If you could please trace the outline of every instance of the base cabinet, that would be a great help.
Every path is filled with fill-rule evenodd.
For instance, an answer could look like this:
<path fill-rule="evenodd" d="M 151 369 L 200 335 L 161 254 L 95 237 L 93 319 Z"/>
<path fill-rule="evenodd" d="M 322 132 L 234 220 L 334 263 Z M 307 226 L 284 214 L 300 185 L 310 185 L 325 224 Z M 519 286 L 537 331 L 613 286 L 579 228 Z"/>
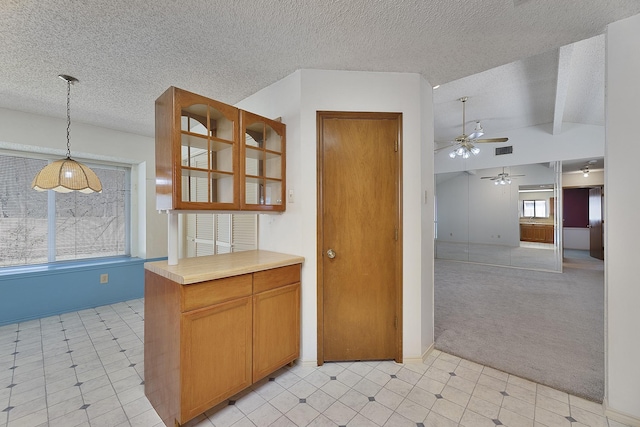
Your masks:
<path fill-rule="evenodd" d="M 182 285 L 150 271 L 145 270 L 145 394 L 166 425 L 171 427 L 183 424 L 298 358 L 300 341 L 300 263 L 242 275 L 186 285 Z"/>
<path fill-rule="evenodd" d="M 251 385 L 252 339 L 252 320 L 251 297 L 239 299 L 183 314 L 181 320 L 182 342 L 181 346 L 183 366 L 181 382 L 184 388 L 181 404 L 181 420 L 191 419 L 204 412 L 227 397 L 236 393 Z"/>
<path fill-rule="evenodd" d="M 545 243 L 554 243 L 554 225 L 538 224 L 520 224 L 520 240 L 523 241 Z"/>

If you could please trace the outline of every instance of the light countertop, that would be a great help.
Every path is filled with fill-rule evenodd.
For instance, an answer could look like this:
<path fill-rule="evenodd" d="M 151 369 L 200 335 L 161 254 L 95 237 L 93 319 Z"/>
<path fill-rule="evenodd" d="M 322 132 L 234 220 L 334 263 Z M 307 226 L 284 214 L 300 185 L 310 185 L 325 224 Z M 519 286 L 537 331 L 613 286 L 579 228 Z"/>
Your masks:
<path fill-rule="evenodd" d="M 168 261 L 158 261 L 145 263 L 145 269 L 171 280 L 180 284 L 189 284 L 245 274 L 285 266 L 303 263 L 304 257 L 261 250 L 253 250 L 231 253 L 180 259 L 177 265 L 168 265 Z"/>

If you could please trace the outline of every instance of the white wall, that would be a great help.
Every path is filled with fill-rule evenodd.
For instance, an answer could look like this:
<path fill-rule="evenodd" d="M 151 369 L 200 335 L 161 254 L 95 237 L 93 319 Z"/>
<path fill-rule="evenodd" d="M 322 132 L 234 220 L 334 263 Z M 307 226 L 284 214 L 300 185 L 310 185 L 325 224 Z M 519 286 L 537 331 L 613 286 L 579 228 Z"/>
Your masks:
<path fill-rule="evenodd" d="M 563 174 L 563 188 L 580 187 L 587 187 L 604 186 L 604 173 L 603 169 L 598 171 L 591 171 L 588 177 L 584 177 L 582 172 L 574 173 L 569 173 Z"/>
<path fill-rule="evenodd" d="M 640 209 L 640 198 L 634 196 L 635 190 L 628 185 L 634 178 L 637 167 L 637 160 L 640 156 L 640 143 L 637 133 L 638 100 L 640 96 L 640 85 L 637 80 L 640 75 L 640 14 L 608 25 L 606 37 L 606 105 L 605 208 L 605 295 L 607 319 L 605 326 L 606 340 L 606 378 L 605 403 L 608 407 L 608 416 L 622 420 L 622 413 L 632 417 L 634 424 L 640 426 L 640 338 L 638 330 L 640 323 L 640 282 L 637 271 L 640 235 L 640 228 L 637 223 L 637 213 Z"/>
<path fill-rule="evenodd" d="M 403 351 L 405 359 L 420 358 L 423 352 L 433 341 L 433 240 L 432 231 L 433 215 L 432 150 L 433 143 L 431 87 L 417 74 L 355 72 L 312 70 L 300 70 L 237 104 L 241 108 L 263 115 L 282 117 L 287 126 L 287 187 L 295 191 L 295 202 L 287 205 L 287 211 L 281 215 L 260 217 L 260 247 L 305 256 L 302 278 L 302 344 L 301 359 L 305 362 L 315 362 L 317 358 L 317 189 L 316 184 L 317 170 L 316 111 L 332 111 L 403 112 L 403 286 L 403 318 L 404 322 Z M 427 190 L 427 204 L 423 202 Z M 429 295 L 423 299 L 423 292 Z"/>
<path fill-rule="evenodd" d="M 421 152 L 421 179 L 422 183 L 421 194 L 421 252 L 420 256 L 421 264 L 421 280 L 420 284 L 421 294 L 421 305 L 420 309 L 422 318 L 420 334 L 422 338 L 421 351 L 422 356 L 432 347 L 435 341 L 434 332 L 434 256 L 435 178 L 433 166 L 434 160 L 434 154 L 432 149 L 434 132 L 433 93 L 432 86 L 425 80 L 421 78 L 421 123 L 422 123 L 420 148 Z M 409 234 L 412 230 L 405 227 L 405 233 Z"/>
<path fill-rule="evenodd" d="M 155 211 L 155 143 L 153 138 L 72 122 L 71 135 L 71 153 L 73 158 L 86 161 L 126 163 L 132 165 L 131 175 L 133 188 L 131 213 L 132 229 L 132 255 L 144 258 L 150 258 L 166 256 L 166 218 Z M 56 155 L 62 157 L 66 155 L 66 119 L 43 116 L 5 109 L 0 109 L 0 149 L 37 152 Z"/>
<path fill-rule="evenodd" d="M 590 250 L 590 228 L 564 227 L 563 230 L 563 247 L 566 249 Z"/>

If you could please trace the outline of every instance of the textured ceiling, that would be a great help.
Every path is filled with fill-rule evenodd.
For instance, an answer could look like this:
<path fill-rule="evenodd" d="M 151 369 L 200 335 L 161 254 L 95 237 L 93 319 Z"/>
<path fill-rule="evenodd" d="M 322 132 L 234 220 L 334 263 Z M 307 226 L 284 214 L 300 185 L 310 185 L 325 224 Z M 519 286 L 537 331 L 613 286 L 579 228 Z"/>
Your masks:
<path fill-rule="evenodd" d="M 56 76 L 64 72 L 81 80 L 72 90 L 73 120 L 153 136 L 153 102 L 171 84 L 232 104 L 300 68 L 404 72 L 421 73 L 432 85 L 444 84 L 435 94 L 436 139 L 459 134 L 460 112 L 455 100 L 464 95 L 471 96 L 467 117 L 486 120 L 485 129 L 499 131 L 534 123 L 554 122 L 558 63 L 566 63 L 563 82 L 588 81 L 603 74 L 603 40 L 578 44 L 559 60 L 557 48 L 602 34 L 607 24 L 640 12 L 638 0 L 431 0 L 311 0 L 183 0 L 109 0 L 0 0 L 0 107 L 63 117 L 66 87 Z M 563 84 L 566 95 L 563 110 L 566 121 L 602 122 L 601 92 L 591 90 L 588 95 L 598 102 L 584 103 L 583 85 Z"/>

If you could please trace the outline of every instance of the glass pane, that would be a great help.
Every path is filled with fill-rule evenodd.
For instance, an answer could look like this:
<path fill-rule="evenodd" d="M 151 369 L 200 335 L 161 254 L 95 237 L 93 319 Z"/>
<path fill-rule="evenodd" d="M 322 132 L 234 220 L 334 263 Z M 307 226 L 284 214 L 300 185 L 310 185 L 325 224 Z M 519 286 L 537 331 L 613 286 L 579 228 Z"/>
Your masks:
<path fill-rule="evenodd" d="M 181 137 L 181 160 L 182 166 L 195 167 L 206 169 L 208 167 L 206 154 L 208 150 L 208 146 L 207 139 L 184 134 Z"/>
<path fill-rule="evenodd" d="M 547 212 L 546 205 L 546 201 L 544 200 L 535 200 L 535 211 L 536 217 L 548 217 Z"/>
<path fill-rule="evenodd" d="M 125 255 L 125 200 L 128 196 L 128 191 L 126 187 L 126 171 L 92 167 L 102 182 L 103 189 L 102 193 L 83 194 L 78 192 L 66 193 L 56 193 L 55 197 L 56 203 L 56 243 L 55 252 L 57 261 L 120 255 Z"/>
<path fill-rule="evenodd" d="M 250 125 L 246 127 L 245 132 L 245 144 L 246 146 L 263 148 L 264 138 L 264 123 L 258 122 Z"/>
<path fill-rule="evenodd" d="M 215 137 L 229 141 L 234 141 L 234 121 L 230 120 L 219 111 L 213 107 L 209 107 L 209 113 L 211 121 L 210 125 L 211 129 L 211 135 Z"/>
<path fill-rule="evenodd" d="M 208 202 L 208 194 L 209 190 L 208 181 L 208 173 L 205 171 L 198 171 L 183 169 L 182 172 L 182 201 L 193 202 Z"/>
<path fill-rule="evenodd" d="M 275 181 L 267 180 L 266 183 L 264 198 L 264 204 L 271 205 L 282 205 L 282 185 L 281 181 Z"/>
<path fill-rule="evenodd" d="M 188 132 L 195 133 L 207 136 L 208 135 L 207 124 L 207 106 L 202 104 L 196 104 L 183 108 L 181 112 L 181 130 Z"/>
<path fill-rule="evenodd" d="M 211 162 L 211 169 L 216 171 L 233 172 L 233 147 L 231 144 L 220 142 L 212 141 Z"/>
<path fill-rule="evenodd" d="M 265 127 L 266 145 L 266 149 L 268 150 L 280 152 L 282 151 L 281 137 L 274 129 L 267 125 Z"/>
<path fill-rule="evenodd" d="M 246 178 L 245 183 L 245 200 L 247 204 L 264 204 L 263 195 L 263 184 L 261 179 L 253 178 Z"/>
<path fill-rule="evenodd" d="M 0 237 L 0 266 L 24 265 L 48 262 L 47 202 L 48 198 L 47 192 L 34 191 L 31 187 L 31 182 L 34 176 L 48 163 L 46 160 L 0 155 Z"/>
<path fill-rule="evenodd" d="M 268 152 L 266 154 L 266 177 L 271 178 L 282 179 L 282 167 L 281 156 L 282 155 Z"/>
<path fill-rule="evenodd" d="M 523 203 L 523 216 L 526 217 L 534 217 L 535 215 L 535 202 L 532 200 L 524 200 Z"/>
<path fill-rule="evenodd" d="M 245 166 L 245 174 L 249 176 L 263 176 L 264 168 L 264 164 L 263 160 L 264 156 L 264 151 L 254 149 L 247 147 L 246 151 Z"/>
<path fill-rule="evenodd" d="M 211 199 L 212 202 L 225 203 L 233 203 L 234 199 L 233 182 L 234 184 L 233 175 L 231 174 L 213 173 L 212 175 L 211 192 L 212 190 Z"/>

